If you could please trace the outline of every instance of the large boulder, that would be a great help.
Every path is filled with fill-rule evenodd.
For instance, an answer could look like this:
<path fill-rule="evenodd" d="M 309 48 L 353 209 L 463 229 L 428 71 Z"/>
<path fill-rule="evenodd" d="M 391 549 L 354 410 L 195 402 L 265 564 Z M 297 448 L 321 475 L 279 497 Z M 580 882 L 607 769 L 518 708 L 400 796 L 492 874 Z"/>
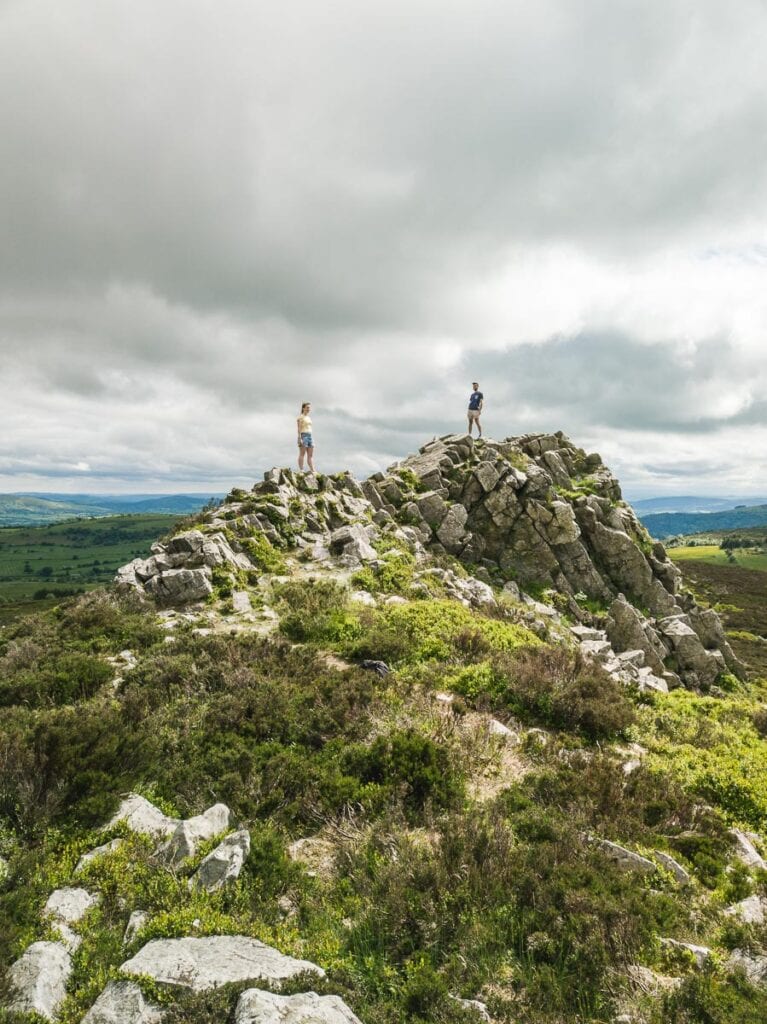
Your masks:
<path fill-rule="evenodd" d="M 164 1014 L 161 1008 L 151 1003 L 145 998 L 138 984 L 128 981 L 113 981 L 108 983 L 86 1015 L 82 1020 L 82 1024 L 159 1024 L 163 1020 Z"/>
<path fill-rule="evenodd" d="M 313 992 L 302 993 L 290 996 L 279 995 L 257 989 L 250 989 L 242 993 L 235 1010 L 235 1024 L 361 1024 L 358 1018 L 338 996 L 332 995 L 320 996 Z"/>
<path fill-rule="evenodd" d="M 227 983 L 267 981 L 281 982 L 305 971 L 312 971 L 323 977 L 325 972 L 315 964 L 288 956 L 255 939 L 239 936 L 223 935 L 197 938 L 161 939 L 150 941 L 132 958 L 122 964 L 121 971 L 131 975 L 145 975 L 162 984 L 176 985 L 199 992 L 215 988 Z"/>
<path fill-rule="evenodd" d="M 658 625 L 659 632 L 668 643 L 677 661 L 680 674 L 683 678 L 687 677 L 690 682 L 706 686 L 714 685 L 719 675 L 727 668 L 723 656 L 718 650 L 706 650 L 696 632 L 692 629 L 689 619 L 683 615 L 675 615 L 659 620 Z"/>
<path fill-rule="evenodd" d="M 33 943 L 11 967 L 8 976 L 11 998 L 7 1008 L 17 1012 L 34 1012 L 47 1019 L 53 1020 L 59 1007 L 66 995 L 66 988 L 72 969 L 71 957 L 64 945 L 57 942 L 42 941 Z"/>

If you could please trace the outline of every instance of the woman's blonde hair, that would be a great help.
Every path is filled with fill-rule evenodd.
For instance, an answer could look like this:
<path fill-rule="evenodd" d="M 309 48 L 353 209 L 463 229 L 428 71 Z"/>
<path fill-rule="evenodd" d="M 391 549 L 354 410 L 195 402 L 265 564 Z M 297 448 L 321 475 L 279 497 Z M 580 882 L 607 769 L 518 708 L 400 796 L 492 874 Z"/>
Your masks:
<path fill-rule="evenodd" d="M 301 408 L 301 414 L 303 414 L 308 407 L 309 407 L 311 403 L 309 402 L 303 402 Z"/>

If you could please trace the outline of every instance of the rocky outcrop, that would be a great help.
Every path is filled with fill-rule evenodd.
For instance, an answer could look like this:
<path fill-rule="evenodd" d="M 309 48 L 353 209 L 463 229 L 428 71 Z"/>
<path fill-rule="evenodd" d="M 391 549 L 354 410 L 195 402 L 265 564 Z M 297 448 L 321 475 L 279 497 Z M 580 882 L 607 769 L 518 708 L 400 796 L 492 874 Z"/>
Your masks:
<path fill-rule="evenodd" d="M 222 532 L 204 534 L 199 530 L 190 530 L 173 537 L 170 541 L 153 543 L 149 559 L 136 559 L 119 569 L 115 581 L 119 589 L 143 591 L 151 595 L 161 604 L 178 605 L 205 599 L 213 590 L 211 569 L 225 565 L 237 569 L 253 569 L 251 561 L 243 552 L 234 550 Z"/>
<path fill-rule="evenodd" d="M 304 993 L 288 996 L 279 995 L 257 989 L 249 989 L 242 994 L 237 1004 L 235 1012 L 235 1024 L 362 1024 L 359 1020 L 338 996 L 330 995 L 320 996 L 313 992 Z"/>
<path fill-rule="evenodd" d="M 413 597 L 429 566 L 428 554 L 449 554 L 472 567 L 473 594 L 449 594 L 475 606 L 495 600 L 490 584 L 512 583 L 518 595 L 547 588 L 559 593 L 558 606 L 579 622 L 591 626 L 595 605 L 604 609 L 598 623 L 616 656 L 625 654 L 646 679 L 645 689 L 667 689 L 680 685 L 709 689 L 724 671 L 742 673 L 714 610 L 700 608 L 680 586 L 680 575 L 661 544 L 653 542 L 631 508 L 622 499 L 619 485 L 597 454 L 587 454 L 560 434 L 530 435 L 494 441 L 455 434 L 433 439 L 413 455 L 360 483 L 347 473 L 326 478 L 273 468 L 250 492 L 235 491 L 220 507 L 205 515 L 199 526 L 152 548 L 152 558 L 132 562 L 118 572 L 118 583 L 169 604 L 200 600 L 212 591 L 211 569 L 224 569 L 232 574 L 233 588 L 239 570 L 270 562 L 262 556 L 270 547 L 301 556 L 302 560 L 337 564 L 347 568 L 383 564 L 375 546 L 383 533 L 407 545 L 420 562 Z"/>
<path fill-rule="evenodd" d="M 138 794 L 130 793 L 121 803 L 116 813 L 106 826 L 108 830 L 123 821 L 133 831 L 156 839 L 171 836 L 179 825 L 179 821 L 168 817 L 148 800 Z M 99 850 L 105 849 L 100 846 Z"/>
<path fill-rule="evenodd" d="M 121 969 L 125 974 L 149 977 L 162 984 L 175 985 L 198 992 L 209 990 L 227 983 L 267 981 L 280 982 L 308 970 L 324 977 L 324 971 L 313 963 L 287 956 L 255 939 L 239 936 L 222 935 L 199 938 L 159 939 L 147 943 L 137 955 L 122 964 Z"/>

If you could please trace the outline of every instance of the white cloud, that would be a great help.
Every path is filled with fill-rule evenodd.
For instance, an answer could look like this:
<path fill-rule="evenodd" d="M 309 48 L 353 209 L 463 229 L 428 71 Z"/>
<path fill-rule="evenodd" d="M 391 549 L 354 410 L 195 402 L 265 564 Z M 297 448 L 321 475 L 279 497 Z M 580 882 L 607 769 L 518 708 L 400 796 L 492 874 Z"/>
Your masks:
<path fill-rule="evenodd" d="M 118 2 L 27 0 L 0 5 L 0 180 L 6 243 L 0 252 L 0 401 L 5 425 L 0 443 L 0 487 L 83 486 L 142 490 L 241 483 L 268 465 L 293 459 L 293 418 L 302 399 L 314 401 L 319 465 L 368 472 L 438 432 L 461 428 L 469 380 L 482 372 L 493 433 L 560 427 L 611 457 L 630 486 L 713 490 L 758 489 L 764 466 L 750 454 L 765 430 L 767 207 L 767 111 L 762 94 L 767 12 L 760 0 L 746 0 L 726 11 L 714 0 L 653 0 L 643 3 L 482 0 L 471 7 L 426 0 L 333 4 L 187 0 Z"/>

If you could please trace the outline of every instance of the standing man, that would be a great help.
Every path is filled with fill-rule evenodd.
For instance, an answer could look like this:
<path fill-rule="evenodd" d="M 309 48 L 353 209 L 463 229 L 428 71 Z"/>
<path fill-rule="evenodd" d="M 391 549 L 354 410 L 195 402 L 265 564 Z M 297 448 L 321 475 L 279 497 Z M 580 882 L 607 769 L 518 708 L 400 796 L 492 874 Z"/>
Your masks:
<path fill-rule="evenodd" d="M 480 416 L 483 406 L 484 395 L 479 390 L 479 384 L 474 381 L 472 385 L 473 391 L 469 398 L 468 413 L 468 432 L 471 436 L 473 424 L 476 423 L 478 436 L 482 438 L 482 432 L 480 420 Z"/>

